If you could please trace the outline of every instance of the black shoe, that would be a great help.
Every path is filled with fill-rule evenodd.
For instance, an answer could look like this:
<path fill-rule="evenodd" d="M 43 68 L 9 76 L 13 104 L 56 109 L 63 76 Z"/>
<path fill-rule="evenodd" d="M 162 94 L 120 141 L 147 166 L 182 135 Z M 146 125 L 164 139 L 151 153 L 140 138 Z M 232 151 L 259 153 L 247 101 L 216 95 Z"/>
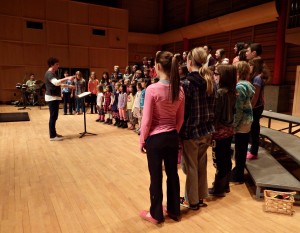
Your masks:
<path fill-rule="evenodd" d="M 104 123 L 104 124 L 108 124 L 110 120 L 109 117 Z"/>
<path fill-rule="evenodd" d="M 164 214 L 168 215 L 167 216 L 173 220 L 178 222 L 181 221 L 182 217 L 181 215 L 176 215 L 171 213 L 167 211 L 166 207 L 163 207 L 163 210 Z"/>
<path fill-rule="evenodd" d="M 100 122 L 100 119 L 97 119 L 96 122 Z"/>
<path fill-rule="evenodd" d="M 116 118 L 115 121 L 116 122 L 112 125 L 117 126 L 118 126 L 119 122 L 119 119 Z"/>
<path fill-rule="evenodd" d="M 199 206 L 200 208 L 199 204 L 190 204 L 186 201 L 184 197 L 180 197 L 180 205 L 189 209 L 194 210 L 199 210 Z"/>
<path fill-rule="evenodd" d="M 120 120 L 117 126 L 119 128 L 121 128 L 123 124 L 123 120 Z"/>
<path fill-rule="evenodd" d="M 128 126 L 127 121 L 123 121 L 123 123 L 121 127 L 124 128 L 128 128 Z"/>
<path fill-rule="evenodd" d="M 210 196 L 221 197 L 225 197 L 225 192 L 221 192 L 219 193 L 215 192 L 214 188 L 210 188 L 209 187 L 208 192 Z"/>
<path fill-rule="evenodd" d="M 199 200 L 198 206 L 201 207 L 207 207 L 208 206 L 205 202 L 204 204 L 203 198 L 202 200 Z"/>
<path fill-rule="evenodd" d="M 112 119 L 109 119 L 107 124 L 110 125 L 112 125 Z"/>
<path fill-rule="evenodd" d="M 244 182 L 244 180 L 240 180 L 232 178 L 230 180 L 231 183 L 239 184 L 243 184 Z"/>

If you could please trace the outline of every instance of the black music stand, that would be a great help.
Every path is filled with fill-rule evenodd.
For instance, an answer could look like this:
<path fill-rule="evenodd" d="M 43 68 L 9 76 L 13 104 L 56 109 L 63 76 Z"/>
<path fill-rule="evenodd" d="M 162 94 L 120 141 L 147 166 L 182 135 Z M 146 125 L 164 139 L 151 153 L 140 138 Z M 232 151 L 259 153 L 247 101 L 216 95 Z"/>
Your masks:
<path fill-rule="evenodd" d="M 78 138 L 81 138 L 86 135 L 98 135 L 96 134 L 87 132 L 86 129 L 86 118 L 85 103 L 85 97 L 91 94 L 91 92 L 84 92 L 80 94 L 76 97 L 78 98 L 82 98 L 83 99 L 83 103 L 84 119 L 84 132 L 80 133 L 80 137 Z"/>
<path fill-rule="evenodd" d="M 22 110 L 27 109 L 31 110 L 31 109 L 27 107 L 27 97 L 26 95 L 27 85 L 25 85 L 23 84 L 21 88 L 22 94 L 22 101 L 23 107 L 19 108 L 18 109 L 18 110 Z"/>

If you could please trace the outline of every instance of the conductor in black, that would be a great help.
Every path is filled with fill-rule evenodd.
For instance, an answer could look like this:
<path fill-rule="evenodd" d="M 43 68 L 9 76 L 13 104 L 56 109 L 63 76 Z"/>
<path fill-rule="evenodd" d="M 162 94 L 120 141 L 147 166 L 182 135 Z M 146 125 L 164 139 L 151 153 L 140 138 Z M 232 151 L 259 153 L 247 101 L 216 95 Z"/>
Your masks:
<path fill-rule="evenodd" d="M 62 135 L 56 133 L 56 122 L 58 118 L 59 106 L 61 99 L 62 101 L 61 94 L 61 87 L 65 87 L 73 89 L 75 87 L 72 85 L 70 85 L 63 83 L 68 80 L 72 80 L 75 76 L 69 76 L 65 78 L 61 79 L 58 79 L 56 72 L 58 70 L 59 66 L 59 61 L 57 58 L 51 57 L 48 60 L 48 67 L 49 67 L 45 74 L 45 87 L 46 85 L 45 101 L 48 103 L 49 107 L 50 116 L 49 121 L 49 127 L 50 141 L 59 141 L 63 140 L 63 139 Z"/>

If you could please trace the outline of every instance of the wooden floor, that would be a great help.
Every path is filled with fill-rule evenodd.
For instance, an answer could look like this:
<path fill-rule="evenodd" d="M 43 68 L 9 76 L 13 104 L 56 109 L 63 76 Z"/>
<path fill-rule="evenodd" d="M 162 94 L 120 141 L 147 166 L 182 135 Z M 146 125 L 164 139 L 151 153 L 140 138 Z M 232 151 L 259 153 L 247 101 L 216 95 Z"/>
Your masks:
<path fill-rule="evenodd" d="M 49 112 L 47 107 L 32 107 L 28 112 L 31 120 L 26 122 L 0 123 L 0 233 L 42 233 L 47 232 L 52 233 L 61 232 L 65 233 L 120 232 L 214 232 L 240 232 L 300 232 L 300 206 L 295 206 L 295 216 L 289 216 L 263 212 L 263 206 L 264 202 L 255 200 L 253 187 L 247 183 L 242 185 L 231 186 L 231 192 L 223 199 L 207 199 L 208 207 L 197 211 L 189 211 L 182 209 L 183 216 L 182 221 L 178 223 L 168 219 L 160 226 L 156 226 L 139 218 L 139 210 L 149 208 L 149 176 L 145 154 L 139 153 L 138 136 L 130 130 L 121 129 L 95 122 L 97 115 L 87 114 L 87 131 L 98 135 L 79 138 L 79 133 L 83 131 L 83 115 L 63 115 L 61 109 L 57 125 L 57 131 L 65 136 L 64 141 L 58 142 L 49 141 L 48 130 L 48 122 Z M 208 154 L 208 166 L 209 184 L 211 184 L 215 170 L 212 165 L 210 148 Z M 1 105 L 0 112 L 18 112 L 17 107 Z M 184 191 L 185 175 L 179 170 L 182 196 Z M 274 124 L 275 128 L 286 126 L 283 124 Z"/>

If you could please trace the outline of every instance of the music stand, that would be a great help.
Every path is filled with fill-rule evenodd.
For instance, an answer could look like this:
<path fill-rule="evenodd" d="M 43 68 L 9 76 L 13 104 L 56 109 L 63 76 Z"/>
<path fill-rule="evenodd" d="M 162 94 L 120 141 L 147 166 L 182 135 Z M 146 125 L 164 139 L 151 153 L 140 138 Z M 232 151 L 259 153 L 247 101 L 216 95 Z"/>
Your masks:
<path fill-rule="evenodd" d="M 27 109 L 31 110 L 31 109 L 27 107 L 27 102 L 26 91 L 28 86 L 24 84 L 23 84 L 21 88 L 22 94 L 22 99 L 23 107 L 19 108 L 18 109 L 18 110 L 22 110 Z"/>
<path fill-rule="evenodd" d="M 84 132 L 80 133 L 80 137 L 78 138 L 81 138 L 86 135 L 98 135 L 96 134 L 87 132 L 86 129 L 86 118 L 85 103 L 85 97 L 91 94 L 91 92 L 84 92 L 80 94 L 76 97 L 81 98 L 83 98 L 83 104 L 84 120 Z"/>

